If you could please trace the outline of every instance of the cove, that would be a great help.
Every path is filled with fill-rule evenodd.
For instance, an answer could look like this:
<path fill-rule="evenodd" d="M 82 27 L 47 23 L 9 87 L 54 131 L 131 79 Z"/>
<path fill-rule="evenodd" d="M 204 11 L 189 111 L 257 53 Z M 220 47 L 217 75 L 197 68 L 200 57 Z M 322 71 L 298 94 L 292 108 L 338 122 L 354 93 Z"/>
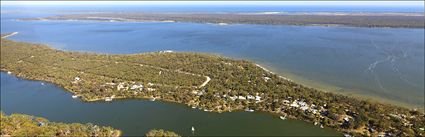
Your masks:
<path fill-rule="evenodd" d="M 79 100 L 71 98 L 71 94 L 63 89 L 53 84 L 47 83 L 40 81 L 32 81 L 23 79 L 1 72 L 1 110 L 7 114 L 16 113 L 21 113 L 43 117 L 55 122 L 63 122 L 70 123 L 74 122 L 83 123 L 92 123 L 100 125 L 109 126 L 122 130 L 124 136 L 131 135 L 144 135 L 149 129 L 158 128 L 174 131 L 184 136 L 233 135 L 243 135 L 266 136 L 276 135 L 295 136 L 319 136 L 339 136 L 342 135 L 328 128 L 321 129 L 320 127 L 298 120 L 281 120 L 276 116 L 270 114 L 258 112 L 251 113 L 247 112 L 237 112 L 217 113 L 205 112 L 201 110 L 192 109 L 184 105 L 180 104 L 143 100 L 118 100 L 111 102 L 96 102 L 86 103 Z M 196 130 L 194 134 L 190 130 L 193 125 Z"/>

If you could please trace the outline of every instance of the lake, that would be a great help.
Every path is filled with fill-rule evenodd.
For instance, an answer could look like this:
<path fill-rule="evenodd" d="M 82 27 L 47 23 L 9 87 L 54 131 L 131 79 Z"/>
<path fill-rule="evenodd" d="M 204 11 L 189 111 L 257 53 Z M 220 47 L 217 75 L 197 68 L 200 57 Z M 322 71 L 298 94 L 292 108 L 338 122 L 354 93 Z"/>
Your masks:
<path fill-rule="evenodd" d="M 250 60 L 262 65 L 278 74 L 308 86 L 328 91 L 364 97 L 411 107 L 424 107 L 424 29 L 338 27 L 234 24 L 227 25 L 184 23 L 158 23 L 67 21 L 16 21 L 17 18 L 50 16 L 58 13 L 37 12 L 33 13 L 6 13 L 2 11 L 1 22 L 1 33 L 19 32 L 19 34 L 9 38 L 15 40 L 48 44 L 57 49 L 103 53 L 126 54 L 166 50 L 198 52 L 205 52 L 233 58 Z M 91 122 L 96 124 L 112 126 L 123 131 L 125 135 L 140 135 L 153 128 L 161 128 L 174 131 L 183 135 L 191 135 L 190 126 L 196 127 L 196 135 L 337 135 L 334 130 L 326 129 L 321 129 L 310 124 L 294 120 L 283 121 L 274 116 L 262 113 L 233 112 L 229 113 L 209 113 L 194 109 L 178 104 L 140 100 L 86 103 L 70 98 L 71 94 L 51 84 L 41 85 L 40 82 L 24 80 L 6 74 L 1 72 L 1 109 L 7 113 L 24 113 L 44 117 L 53 121 L 64 122 L 79 122 L 84 123 Z"/>

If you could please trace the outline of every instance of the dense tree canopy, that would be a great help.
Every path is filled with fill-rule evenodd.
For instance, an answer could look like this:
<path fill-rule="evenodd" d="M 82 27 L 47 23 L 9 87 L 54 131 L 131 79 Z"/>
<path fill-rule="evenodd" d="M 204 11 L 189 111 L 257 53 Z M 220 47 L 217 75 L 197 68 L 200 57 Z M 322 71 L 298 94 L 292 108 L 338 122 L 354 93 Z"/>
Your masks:
<path fill-rule="evenodd" d="M 180 137 L 180 135 L 179 135 L 174 132 L 170 131 L 166 131 L 162 129 L 156 130 L 158 129 L 155 129 L 151 130 L 147 133 L 146 134 L 147 137 Z"/>
<path fill-rule="evenodd" d="M 207 111 L 221 112 L 242 110 L 251 111 L 263 111 L 282 116 L 304 120 L 324 126 L 331 127 L 339 131 L 355 135 L 392 135 L 421 136 L 425 134 L 423 130 L 425 126 L 425 116 L 423 112 L 386 104 L 374 102 L 338 94 L 321 91 L 301 85 L 266 70 L 260 66 L 244 60 L 235 60 L 223 57 L 204 54 L 193 53 L 155 52 L 150 53 L 126 55 L 113 55 L 62 51 L 53 49 L 47 46 L 1 39 L 1 70 L 24 78 L 51 82 L 63 87 L 76 95 L 80 96 L 83 101 L 111 100 L 115 98 L 148 98 L 181 103 Z"/>
<path fill-rule="evenodd" d="M 75 136 L 83 137 L 92 136 L 113 137 L 120 136 L 121 132 L 110 127 L 106 127 L 94 125 L 89 123 L 90 124 L 84 124 L 74 123 L 70 124 L 50 122 L 44 118 L 36 117 L 28 115 L 20 114 L 13 114 L 9 116 L 5 115 L 2 111 L 0 114 L 1 118 L 1 136 L 8 136 L 6 135 L 15 136 L 33 136 L 31 137 L 40 136 Z"/>

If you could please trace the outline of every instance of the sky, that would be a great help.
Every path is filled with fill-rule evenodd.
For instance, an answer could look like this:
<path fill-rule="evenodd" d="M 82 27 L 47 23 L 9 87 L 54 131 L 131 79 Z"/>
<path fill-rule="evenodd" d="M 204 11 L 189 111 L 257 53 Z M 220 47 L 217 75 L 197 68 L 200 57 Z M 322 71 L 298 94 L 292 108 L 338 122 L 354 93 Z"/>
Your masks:
<path fill-rule="evenodd" d="M 424 7 L 424 1 L 242 1 L 244 2 L 238 1 L 1 1 L 1 6 L 12 5 L 23 5 L 27 6 L 34 5 L 294 5 L 301 6 L 299 5 L 312 6 L 407 6 Z"/>

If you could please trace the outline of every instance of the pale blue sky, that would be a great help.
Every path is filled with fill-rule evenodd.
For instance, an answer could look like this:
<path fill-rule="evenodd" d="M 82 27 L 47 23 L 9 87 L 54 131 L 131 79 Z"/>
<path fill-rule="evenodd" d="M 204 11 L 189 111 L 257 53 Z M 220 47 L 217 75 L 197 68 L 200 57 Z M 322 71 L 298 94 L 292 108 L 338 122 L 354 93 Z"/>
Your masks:
<path fill-rule="evenodd" d="M 318 6 L 324 6 L 328 5 L 339 6 L 337 5 L 346 6 L 413 6 L 424 7 L 424 1 L 53 1 L 55 2 L 49 1 L 1 1 L 1 6 L 8 5 L 28 5 L 26 6 L 33 5 L 136 5 L 195 5 L 295 5 Z"/>

